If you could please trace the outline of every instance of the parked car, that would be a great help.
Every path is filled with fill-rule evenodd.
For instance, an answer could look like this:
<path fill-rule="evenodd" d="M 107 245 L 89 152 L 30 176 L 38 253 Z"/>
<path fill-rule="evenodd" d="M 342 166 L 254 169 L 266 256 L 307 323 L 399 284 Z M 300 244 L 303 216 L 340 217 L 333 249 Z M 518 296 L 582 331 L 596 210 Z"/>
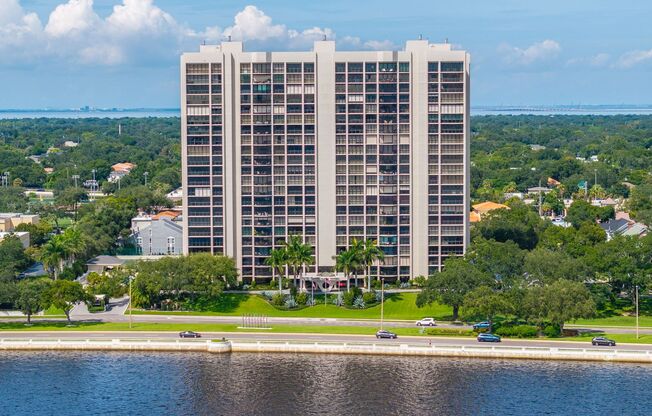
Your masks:
<path fill-rule="evenodd" d="M 192 331 L 184 331 L 179 333 L 179 337 L 182 338 L 200 338 L 201 336 L 200 334 Z"/>
<path fill-rule="evenodd" d="M 485 329 L 489 329 L 491 326 L 492 325 L 488 322 L 484 321 L 484 322 L 477 323 L 473 325 L 473 330 Z"/>
<path fill-rule="evenodd" d="M 500 336 L 489 333 L 480 333 L 482 334 L 478 334 L 477 339 L 478 342 L 501 342 L 501 338 Z"/>
<path fill-rule="evenodd" d="M 394 333 L 387 330 L 381 330 L 383 329 L 376 331 L 376 338 L 380 339 L 381 338 L 397 339 L 397 335 Z"/>
<path fill-rule="evenodd" d="M 614 340 L 604 337 L 594 337 L 592 340 L 592 345 L 597 346 L 616 346 L 616 342 Z"/>
<path fill-rule="evenodd" d="M 436 322 L 434 318 L 430 317 L 425 317 L 427 318 L 422 318 L 422 319 L 416 322 L 416 326 L 435 326 L 436 324 Z"/>

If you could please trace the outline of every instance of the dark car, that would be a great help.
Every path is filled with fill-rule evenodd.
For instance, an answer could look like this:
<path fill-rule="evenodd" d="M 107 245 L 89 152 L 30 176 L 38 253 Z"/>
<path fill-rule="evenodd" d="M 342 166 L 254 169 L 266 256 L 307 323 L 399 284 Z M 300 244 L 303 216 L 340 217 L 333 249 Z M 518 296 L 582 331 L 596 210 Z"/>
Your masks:
<path fill-rule="evenodd" d="M 485 329 L 489 329 L 491 327 L 490 323 L 485 321 L 486 322 L 483 322 L 477 323 L 473 325 L 473 330 Z"/>
<path fill-rule="evenodd" d="M 200 334 L 192 331 L 184 331 L 179 333 L 179 337 L 182 338 L 200 338 L 201 336 Z"/>
<path fill-rule="evenodd" d="M 380 339 L 381 338 L 385 338 L 394 339 L 398 338 L 396 334 L 386 330 L 378 330 L 376 333 L 376 338 Z"/>
<path fill-rule="evenodd" d="M 493 334 L 487 333 L 480 333 L 482 334 L 478 334 L 477 338 L 478 342 L 501 342 L 501 337 Z"/>
<path fill-rule="evenodd" d="M 596 337 L 592 339 L 592 345 L 597 346 L 616 346 L 616 342 L 614 340 L 604 337 Z"/>

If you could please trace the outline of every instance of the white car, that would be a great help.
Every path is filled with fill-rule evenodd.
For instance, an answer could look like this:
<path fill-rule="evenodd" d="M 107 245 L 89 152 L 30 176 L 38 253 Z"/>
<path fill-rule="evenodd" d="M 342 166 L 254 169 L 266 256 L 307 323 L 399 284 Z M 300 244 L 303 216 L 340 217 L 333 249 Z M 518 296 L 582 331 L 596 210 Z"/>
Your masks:
<path fill-rule="evenodd" d="M 427 317 L 429 318 L 424 318 L 416 322 L 416 325 L 419 326 L 435 326 L 436 324 L 436 322 L 434 318 L 433 318 Z"/>

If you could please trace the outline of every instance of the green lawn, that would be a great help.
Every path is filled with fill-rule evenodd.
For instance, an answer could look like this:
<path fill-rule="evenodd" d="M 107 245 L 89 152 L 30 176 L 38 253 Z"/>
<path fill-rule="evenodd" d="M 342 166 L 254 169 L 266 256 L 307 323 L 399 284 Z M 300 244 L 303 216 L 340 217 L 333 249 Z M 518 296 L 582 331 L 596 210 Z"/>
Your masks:
<path fill-rule="evenodd" d="M 133 310 L 133 314 L 166 314 L 224 316 L 240 316 L 246 314 L 258 314 L 273 317 L 302 317 L 325 318 L 368 319 L 380 319 L 380 305 L 360 310 L 348 309 L 334 305 L 330 303 L 326 305 L 319 303 L 315 306 L 293 311 L 286 311 L 277 309 L 261 297 L 256 295 L 238 294 L 224 294 L 225 300 L 218 310 L 207 312 L 166 312 Z M 389 294 L 385 300 L 384 317 L 388 320 L 415 320 L 425 317 L 433 317 L 440 320 L 450 319 L 452 309 L 444 305 L 434 304 L 421 308 L 416 307 L 416 293 Z M 315 300 L 323 302 L 323 296 L 318 296 Z"/>
<path fill-rule="evenodd" d="M 589 319 L 584 319 L 578 320 L 574 322 L 568 322 L 574 325 L 608 326 L 617 326 L 634 327 L 636 324 L 636 318 L 631 316 L 612 316 L 612 317 Z M 639 316 L 639 325 L 642 327 L 652 327 L 652 316 L 644 316 Z"/>

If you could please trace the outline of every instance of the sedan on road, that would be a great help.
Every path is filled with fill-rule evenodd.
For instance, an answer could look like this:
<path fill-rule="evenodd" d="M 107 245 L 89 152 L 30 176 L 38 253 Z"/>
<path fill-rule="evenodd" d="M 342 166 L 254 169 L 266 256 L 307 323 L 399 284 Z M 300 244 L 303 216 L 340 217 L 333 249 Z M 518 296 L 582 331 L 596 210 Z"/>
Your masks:
<path fill-rule="evenodd" d="M 378 330 L 376 333 L 376 338 L 378 339 L 383 338 L 396 339 L 397 337 L 398 336 L 394 333 L 386 330 Z"/>
<path fill-rule="evenodd" d="M 484 322 L 477 323 L 473 325 L 473 330 L 485 329 L 489 329 L 491 326 L 489 322 L 484 321 Z"/>
<path fill-rule="evenodd" d="M 482 334 L 478 334 L 477 339 L 478 342 L 501 342 L 501 337 L 493 334 L 487 333 L 480 333 Z"/>
<path fill-rule="evenodd" d="M 201 336 L 200 334 L 192 331 L 184 331 L 179 333 L 179 337 L 182 338 L 200 338 Z"/>
<path fill-rule="evenodd" d="M 435 326 L 436 324 L 436 322 L 434 318 L 430 317 L 426 317 L 416 322 L 416 326 Z"/>
<path fill-rule="evenodd" d="M 596 337 L 592 339 L 592 345 L 597 346 L 616 346 L 616 342 L 614 340 L 604 337 Z"/>

